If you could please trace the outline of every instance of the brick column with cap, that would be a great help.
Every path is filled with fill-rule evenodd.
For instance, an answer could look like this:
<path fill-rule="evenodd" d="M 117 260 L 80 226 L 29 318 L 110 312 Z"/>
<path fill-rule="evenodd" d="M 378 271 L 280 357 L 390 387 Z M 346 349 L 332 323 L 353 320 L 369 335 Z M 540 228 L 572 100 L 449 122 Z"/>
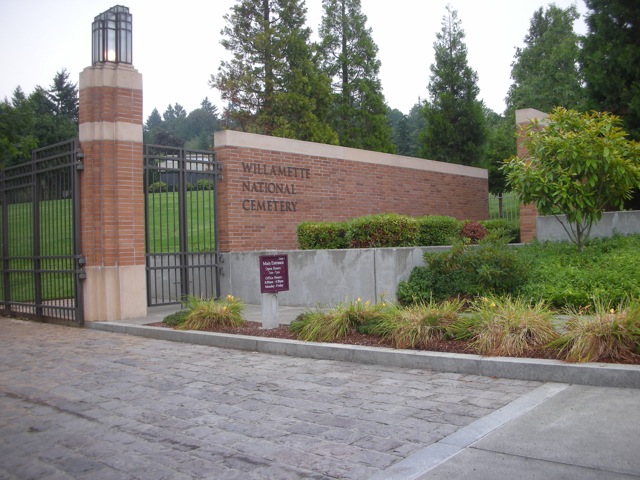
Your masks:
<path fill-rule="evenodd" d="M 142 75 L 129 64 L 107 62 L 88 67 L 80 74 L 79 91 L 79 136 L 84 158 L 84 170 L 81 176 L 81 217 L 82 247 L 86 260 L 87 277 L 84 283 L 85 321 L 117 320 L 147 316 L 145 263 L 143 168 L 143 126 Z"/>
<path fill-rule="evenodd" d="M 516 110 L 517 149 L 517 154 L 521 159 L 527 155 L 527 149 L 522 145 L 524 140 L 524 129 L 528 126 L 535 120 L 543 120 L 547 118 L 549 114 L 533 109 Z M 536 239 L 537 235 L 537 219 L 539 212 L 534 204 L 528 204 L 526 205 L 520 204 L 520 236 L 521 242 L 527 243 Z"/>

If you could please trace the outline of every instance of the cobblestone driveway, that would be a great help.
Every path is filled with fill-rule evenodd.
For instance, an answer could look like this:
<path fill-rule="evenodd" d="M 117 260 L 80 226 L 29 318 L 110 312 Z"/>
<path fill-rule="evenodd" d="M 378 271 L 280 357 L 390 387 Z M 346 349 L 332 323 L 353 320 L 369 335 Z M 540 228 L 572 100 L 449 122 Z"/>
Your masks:
<path fill-rule="evenodd" d="M 289 479 L 368 478 L 537 387 L 540 383 L 267 355 L 250 353 L 0 318 L 0 479 L 27 478 L 68 479 Z"/>

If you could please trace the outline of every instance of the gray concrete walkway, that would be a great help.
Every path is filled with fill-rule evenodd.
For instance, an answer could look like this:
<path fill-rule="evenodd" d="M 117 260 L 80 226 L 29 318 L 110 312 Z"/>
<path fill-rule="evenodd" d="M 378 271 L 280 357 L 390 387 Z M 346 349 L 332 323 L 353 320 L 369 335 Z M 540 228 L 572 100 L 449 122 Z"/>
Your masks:
<path fill-rule="evenodd" d="M 0 318 L 0 479 L 295 479 L 558 478 L 640 478 L 640 390 L 567 385 L 400 368 L 262 354 Z"/>

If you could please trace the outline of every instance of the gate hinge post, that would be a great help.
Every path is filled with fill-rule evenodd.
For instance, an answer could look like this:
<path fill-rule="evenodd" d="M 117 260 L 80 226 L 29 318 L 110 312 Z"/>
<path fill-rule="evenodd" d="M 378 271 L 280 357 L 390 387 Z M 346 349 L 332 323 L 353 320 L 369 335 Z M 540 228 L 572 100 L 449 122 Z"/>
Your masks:
<path fill-rule="evenodd" d="M 83 162 L 84 158 L 84 153 L 80 150 L 79 149 L 76 153 L 76 158 L 78 161 L 78 163 L 76 163 L 76 170 L 80 171 L 84 171 L 84 166 Z"/>
<path fill-rule="evenodd" d="M 84 256 L 80 256 L 79 258 L 78 256 L 77 262 L 79 267 L 78 280 L 82 280 L 86 279 L 86 273 L 84 269 L 84 267 L 86 264 L 86 259 Z"/>

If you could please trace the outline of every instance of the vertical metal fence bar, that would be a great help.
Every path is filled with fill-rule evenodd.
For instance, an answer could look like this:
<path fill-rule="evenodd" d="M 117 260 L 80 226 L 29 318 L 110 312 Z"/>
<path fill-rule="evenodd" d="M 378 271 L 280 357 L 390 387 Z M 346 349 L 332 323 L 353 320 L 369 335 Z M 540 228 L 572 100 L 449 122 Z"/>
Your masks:
<path fill-rule="evenodd" d="M 32 205 L 32 230 L 33 234 L 32 243 L 33 271 L 34 279 L 34 293 L 35 313 L 37 318 L 43 318 L 42 304 L 43 302 L 42 291 L 42 284 L 40 236 L 40 215 L 41 187 L 38 181 L 39 180 L 37 171 L 38 165 L 37 157 L 34 150 L 32 161 L 32 180 L 34 195 Z"/>
<path fill-rule="evenodd" d="M 180 284 L 180 300 L 182 301 L 190 295 L 191 291 L 189 282 L 188 267 L 189 235 L 188 231 L 190 223 L 188 218 L 187 197 L 187 161 L 184 149 L 180 149 L 178 158 L 179 170 L 178 218 L 179 230 L 179 254 L 180 262 L 179 266 Z"/>

